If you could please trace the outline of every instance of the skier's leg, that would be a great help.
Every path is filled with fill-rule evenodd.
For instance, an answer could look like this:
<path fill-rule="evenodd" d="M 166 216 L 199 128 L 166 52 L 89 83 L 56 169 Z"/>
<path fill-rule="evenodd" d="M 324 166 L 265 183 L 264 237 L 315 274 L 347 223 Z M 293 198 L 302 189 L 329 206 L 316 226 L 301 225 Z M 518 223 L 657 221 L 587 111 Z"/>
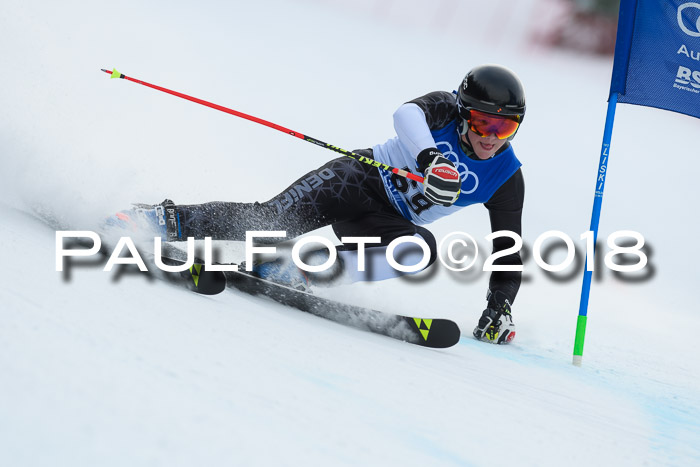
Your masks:
<path fill-rule="evenodd" d="M 183 239 L 191 236 L 197 238 L 209 237 L 222 240 L 244 240 L 247 231 L 285 230 L 289 239 L 339 221 L 360 217 L 366 213 L 385 209 L 389 204 L 377 169 L 348 158 L 338 158 L 303 176 L 278 195 L 266 202 L 258 203 L 213 202 L 197 205 L 176 205 L 178 220 L 178 238 Z"/>
<path fill-rule="evenodd" d="M 168 199 L 159 205 L 137 205 L 132 209 L 120 212 L 105 221 L 107 226 L 150 231 L 172 241 L 193 237 L 199 239 L 209 236 L 216 240 L 245 240 L 247 231 L 286 230 L 288 239 L 342 220 L 360 217 L 365 213 L 386 209 L 389 204 L 378 169 L 344 157 L 333 160 L 316 170 L 307 173 L 269 201 L 252 203 L 212 202 L 195 205 L 176 205 Z M 356 152 L 371 156 L 371 150 L 361 150 Z M 274 242 L 284 241 L 277 238 Z"/>
<path fill-rule="evenodd" d="M 406 274 L 414 274 L 428 267 L 434 263 L 437 257 L 437 245 L 434 236 L 428 229 L 414 224 L 395 213 L 385 212 L 371 214 L 356 220 L 339 222 L 332 225 L 337 237 L 380 237 L 381 242 L 369 245 L 364 248 L 364 271 L 360 271 L 361 253 L 357 244 L 348 243 L 338 249 L 338 255 L 343 265 L 343 275 L 352 282 L 361 281 L 375 281 L 393 278 Z M 425 263 L 424 267 L 410 273 L 402 272 L 391 265 L 387 258 L 389 244 L 401 237 L 411 237 L 416 243 L 405 241 L 397 245 L 391 254 L 396 262 L 406 267 L 415 266 L 421 263 Z"/>
<path fill-rule="evenodd" d="M 339 238 L 355 237 L 365 238 L 378 237 L 379 241 L 359 247 L 359 243 L 348 242 L 336 248 L 337 260 L 329 269 L 322 272 L 304 272 L 295 265 L 290 258 L 280 257 L 273 261 L 254 265 L 253 270 L 257 276 L 307 291 L 311 283 L 320 286 L 328 286 L 363 281 L 379 281 L 419 272 L 434 263 L 437 257 L 437 248 L 435 239 L 431 232 L 423 227 L 415 225 L 394 212 L 387 211 L 366 214 L 357 220 L 337 222 L 332 227 Z M 300 253 L 302 262 L 310 266 L 325 264 L 329 258 L 328 250 L 324 248 Z M 411 268 L 420 265 L 418 269 L 409 273 L 398 270 L 387 260 L 390 255 L 399 265 Z M 402 237 L 409 238 L 393 246 L 391 252 L 387 249 L 393 241 Z"/>

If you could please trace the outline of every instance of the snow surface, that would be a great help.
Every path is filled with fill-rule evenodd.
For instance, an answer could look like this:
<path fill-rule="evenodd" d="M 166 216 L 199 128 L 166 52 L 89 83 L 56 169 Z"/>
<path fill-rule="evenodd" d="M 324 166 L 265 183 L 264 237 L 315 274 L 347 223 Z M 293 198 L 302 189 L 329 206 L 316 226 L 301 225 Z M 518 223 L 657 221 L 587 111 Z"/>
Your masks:
<path fill-rule="evenodd" d="M 521 11 L 505 2 L 359 2 L 355 9 L 341 2 L 261 0 L 254 2 L 49 2 L 4 0 L 0 24 L 0 237 L 5 267 L 0 269 L 0 466 L 71 465 L 687 465 L 700 464 L 700 406 L 697 274 L 698 121 L 679 114 L 631 106 L 618 106 L 601 223 L 601 239 L 620 229 L 642 232 L 651 248 L 649 278 L 638 282 L 619 280 L 606 268 L 592 289 L 583 368 L 570 365 L 582 274 L 569 268 L 570 280 L 556 281 L 542 273 L 530 258 L 514 311 L 518 334 L 512 346 L 490 346 L 469 338 L 484 304 L 487 274 L 454 274 L 442 268 L 418 278 L 319 290 L 320 294 L 389 311 L 455 319 L 465 334 L 457 346 L 444 350 L 428 350 L 348 328 L 262 300 L 230 292 L 203 298 L 140 273 L 103 273 L 98 262 L 76 263 L 65 276 L 55 271 L 55 229 L 94 230 L 103 217 L 134 202 L 158 202 L 167 196 L 181 203 L 266 200 L 304 173 L 333 157 L 332 153 L 270 129 L 108 76 L 98 70 L 115 67 L 125 74 L 256 115 L 348 149 L 367 147 L 393 136 L 391 114 L 400 103 L 434 89 L 453 90 L 470 67 L 487 62 L 505 63 L 521 76 L 528 94 L 528 116 L 514 143 L 526 176 L 525 241 L 530 247 L 541 233 L 554 229 L 568 233 L 583 252 L 579 234 L 588 230 L 612 61 L 543 50 L 528 45 L 526 28 L 498 28 L 500 11 L 509 11 L 508 24 L 532 23 L 538 2 L 517 2 Z M 473 207 L 431 226 L 438 238 L 457 230 L 469 232 L 485 247 L 489 220 L 483 207 Z M 466 34 L 459 24 L 473 25 L 474 34 Z"/>

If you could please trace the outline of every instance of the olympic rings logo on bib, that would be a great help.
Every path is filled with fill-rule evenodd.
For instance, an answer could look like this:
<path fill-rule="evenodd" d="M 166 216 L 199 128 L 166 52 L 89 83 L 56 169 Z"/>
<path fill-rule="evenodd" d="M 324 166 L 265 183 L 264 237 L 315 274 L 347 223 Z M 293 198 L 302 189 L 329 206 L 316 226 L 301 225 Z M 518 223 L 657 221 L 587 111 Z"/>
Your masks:
<path fill-rule="evenodd" d="M 445 141 L 441 141 L 436 143 L 437 148 L 442 152 L 443 156 L 453 162 L 461 176 L 462 185 L 462 189 L 461 193 L 467 195 L 473 193 L 478 189 L 479 183 L 479 179 L 476 173 L 469 170 L 468 166 L 464 162 L 460 162 L 450 143 Z M 474 180 L 474 186 L 470 189 L 465 189 L 464 185 L 470 177 L 471 175 Z M 447 150 L 442 150 L 441 146 L 447 147 Z"/>

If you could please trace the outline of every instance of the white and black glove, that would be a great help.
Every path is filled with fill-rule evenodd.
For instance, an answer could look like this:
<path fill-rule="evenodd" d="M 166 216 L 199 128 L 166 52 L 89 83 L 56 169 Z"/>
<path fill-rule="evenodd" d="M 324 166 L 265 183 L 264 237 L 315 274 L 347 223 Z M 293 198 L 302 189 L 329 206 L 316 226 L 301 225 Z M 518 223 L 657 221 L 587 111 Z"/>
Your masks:
<path fill-rule="evenodd" d="M 450 206 L 456 201 L 459 196 L 461 188 L 461 181 L 460 176 L 453 162 L 443 156 L 443 154 L 435 148 L 426 148 L 417 155 L 418 170 L 424 174 L 424 194 L 428 200 L 435 204 L 446 206 Z"/>
<path fill-rule="evenodd" d="M 512 319 L 510 302 L 502 292 L 498 291 L 493 295 L 489 290 L 488 303 L 487 307 L 483 312 L 473 332 L 474 337 L 479 340 L 496 344 L 508 344 L 515 338 L 515 327 Z"/>

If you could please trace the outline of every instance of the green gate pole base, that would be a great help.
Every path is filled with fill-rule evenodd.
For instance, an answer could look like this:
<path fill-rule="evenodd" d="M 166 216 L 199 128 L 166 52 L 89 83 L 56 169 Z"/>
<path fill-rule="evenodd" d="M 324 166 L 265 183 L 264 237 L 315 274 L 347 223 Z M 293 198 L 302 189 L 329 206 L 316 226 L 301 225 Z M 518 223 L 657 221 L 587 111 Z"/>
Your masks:
<path fill-rule="evenodd" d="M 572 364 L 579 367 L 582 365 L 582 357 L 584 344 L 587 319 L 587 315 L 579 315 L 577 321 L 576 333 L 575 340 L 573 359 Z"/>

